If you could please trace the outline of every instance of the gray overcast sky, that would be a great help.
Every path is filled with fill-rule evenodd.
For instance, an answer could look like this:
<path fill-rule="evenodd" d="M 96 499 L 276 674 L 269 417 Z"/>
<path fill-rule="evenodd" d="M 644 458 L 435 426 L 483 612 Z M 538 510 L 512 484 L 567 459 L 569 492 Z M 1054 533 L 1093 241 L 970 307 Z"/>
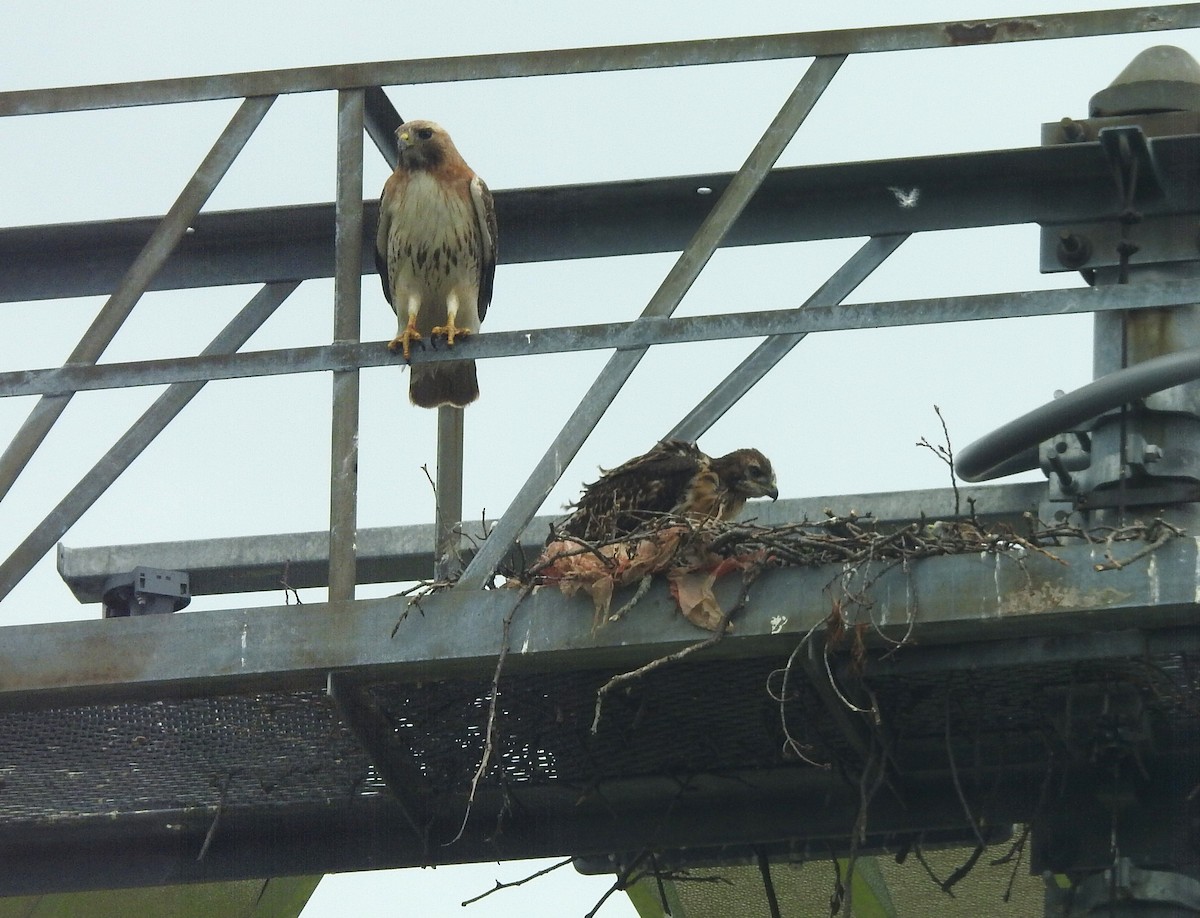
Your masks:
<path fill-rule="evenodd" d="M 795 2 L 566 4 L 445 0 L 434 4 L 278 2 L 31 4 L 0 0 L 0 91 L 324 64 L 800 31 L 1133 6 L 1082 2 Z M 812 336 L 701 441 L 710 453 L 753 444 L 773 459 L 783 497 L 942 487 L 946 469 L 914 441 L 941 435 L 932 405 L 941 405 L 957 447 L 1090 376 L 1090 318 L 1075 317 Z M 439 120 L 493 189 L 736 169 L 802 73 L 805 62 L 784 62 L 390 89 L 401 115 Z M 65 538 L 69 545 L 98 545 L 324 529 L 328 520 L 329 380 L 315 376 L 212 383 Z M 1200 56 L 1196 33 L 1162 34 L 864 56 L 849 61 L 780 162 L 791 165 L 1037 145 L 1040 123 L 1087 115 L 1087 101 L 1143 47 L 1173 42 Z M 231 101 L 0 120 L 0 225 L 25 225 L 164 213 L 237 105 Z M 607 357 L 591 353 L 482 363 L 482 399 L 467 413 L 466 517 L 503 511 Z M 565 871 L 463 910 L 458 901 L 535 868 L 512 864 L 339 876 L 324 880 L 303 918 L 348 915 L 581 916 L 609 884 Z M 544 507 L 556 511 L 594 471 L 648 448 L 756 344 L 740 341 L 659 349 L 646 359 Z M 850 299 L 858 302 L 1078 285 L 1077 276 L 1037 274 L 1037 228 L 1007 227 L 913 238 Z M 637 315 L 673 262 L 671 254 L 500 268 L 485 331 L 629 319 Z M 207 207 L 221 209 L 331 200 L 334 186 L 335 97 L 326 93 L 280 98 Z M 428 522 L 434 503 L 420 466 L 434 462 L 434 413 L 411 408 L 395 368 L 364 371 L 359 494 L 362 527 Z M 0 509 L 0 550 L 7 554 L 158 393 L 141 390 L 80 395 Z M 720 251 L 682 305 L 681 315 L 784 307 L 802 302 L 860 243 L 841 241 Z M 105 356 L 107 360 L 195 354 L 250 296 L 251 287 L 147 295 Z M 103 300 L 0 305 L 0 371 L 61 364 Z M 331 282 L 309 282 L 251 339 L 249 349 L 326 344 L 331 335 Z M 75 604 L 47 557 L 1 605 L 4 625 L 96 617 L 98 609 Z M 395 325 L 373 276 L 364 278 L 363 338 L 386 341 Z M 29 399 L 0 400 L 0 437 L 11 437 L 33 404 Z M 192 610 L 281 602 L 271 595 L 198 599 Z M 364 194 L 374 198 L 388 171 L 368 144 Z M 634 915 L 628 901 L 613 899 L 602 915 Z M 360 589 L 360 597 L 391 592 L 384 586 Z"/>

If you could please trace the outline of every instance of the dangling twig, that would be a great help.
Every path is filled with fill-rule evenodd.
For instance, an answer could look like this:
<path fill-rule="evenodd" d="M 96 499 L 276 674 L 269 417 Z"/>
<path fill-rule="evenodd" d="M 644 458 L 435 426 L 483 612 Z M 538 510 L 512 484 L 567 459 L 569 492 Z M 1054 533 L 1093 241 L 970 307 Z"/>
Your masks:
<path fill-rule="evenodd" d="M 511 625 L 517 609 L 532 590 L 532 585 L 527 585 L 521 591 L 512 607 L 503 619 L 501 645 L 491 686 L 484 736 L 484 748 L 480 762 L 472 778 L 463 818 L 458 831 L 454 837 L 442 846 L 450 846 L 462 838 L 468 822 L 479 784 L 485 775 L 491 762 L 493 751 L 496 726 L 496 716 L 499 692 L 499 682 L 509 649 L 509 644 Z"/>
<path fill-rule="evenodd" d="M 573 862 L 574 857 L 568 857 L 563 860 L 516 881 L 503 882 L 496 880 L 493 888 L 460 903 L 463 908 L 477 902 L 501 890 L 520 886 L 539 878 Z"/>

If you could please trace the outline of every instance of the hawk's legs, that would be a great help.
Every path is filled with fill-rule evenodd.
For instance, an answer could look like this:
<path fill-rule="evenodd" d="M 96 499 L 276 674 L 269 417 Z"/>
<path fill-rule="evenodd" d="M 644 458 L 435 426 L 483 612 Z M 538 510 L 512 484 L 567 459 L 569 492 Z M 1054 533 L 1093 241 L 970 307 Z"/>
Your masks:
<path fill-rule="evenodd" d="M 458 298 L 456 293 L 452 292 L 447 296 L 447 318 L 446 325 L 434 327 L 431 331 L 431 336 L 445 336 L 447 345 L 453 347 L 456 337 L 464 337 L 472 333 L 469 329 L 458 327 L 455 321 L 458 310 Z"/>
<path fill-rule="evenodd" d="M 417 328 L 417 319 L 420 303 L 419 298 L 410 296 L 407 311 L 407 323 L 387 345 L 389 350 L 394 353 L 398 350 L 402 350 L 403 356 L 407 362 L 410 358 L 411 347 L 413 342 L 420 342 L 422 337 Z"/>

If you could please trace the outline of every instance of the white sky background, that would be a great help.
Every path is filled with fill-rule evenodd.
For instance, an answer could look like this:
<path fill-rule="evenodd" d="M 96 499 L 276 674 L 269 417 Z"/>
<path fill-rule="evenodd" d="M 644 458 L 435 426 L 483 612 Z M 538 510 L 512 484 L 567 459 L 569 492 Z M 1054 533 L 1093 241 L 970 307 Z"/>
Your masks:
<path fill-rule="evenodd" d="M 0 91 L 326 64 L 813 30 L 1133 6 L 1050 0 L 1039 2 L 646 3 L 626 0 L 574 5 L 526 2 L 348 3 L 24 3 L 0 0 Z M 700 441 L 711 454 L 753 444 L 773 459 L 785 498 L 946 486 L 946 469 L 917 439 L 941 439 L 933 404 L 942 407 L 956 448 L 1091 376 L 1091 319 L 1071 317 L 813 335 Z M 735 170 L 802 74 L 805 62 L 788 62 L 395 88 L 390 95 L 403 117 L 439 120 L 492 189 Z M 328 524 L 329 380 L 314 375 L 212 383 L 63 539 L 72 547 L 325 529 Z M 1150 35 L 859 56 L 848 61 L 780 162 L 792 165 L 1038 145 L 1040 123 L 1087 115 L 1087 101 L 1146 46 L 1173 42 L 1200 56 L 1196 33 Z M 0 120 L 0 226 L 162 214 L 237 107 L 227 101 Z M 608 357 L 605 352 L 481 362 L 482 399 L 467 412 L 465 516 L 503 511 Z M 585 913 L 609 882 L 564 871 L 462 910 L 460 900 L 536 868 L 510 864 L 350 875 L 325 879 L 303 916 L 386 915 L 556 916 Z M 758 343 L 748 339 L 657 349 L 642 364 L 543 508 L 554 513 L 596 472 L 647 449 Z M 930 234 L 909 240 L 848 302 L 960 295 L 1079 285 L 1076 275 L 1039 276 L 1035 226 Z M 633 319 L 675 260 L 665 255 L 500 267 L 485 331 Z M 429 522 L 434 500 L 420 466 L 435 464 L 435 414 L 409 407 L 401 370 L 364 370 L 359 490 L 361 527 Z M 333 199 L 336 96 L 325 93 L 280 98 L 207 206 L 222 210 Z M 0 508 L 0 552 L 7 556 L 159 392 L 81 393 Z M 800 304 L 862 240 L 721 250 L 684 301 L 680 315 Z M 250 297 L 253 287 L 147 294 L 107 353 L 106 361 L 196 354 Z M 61 364 L 104 300 L 0 304 L 0 372 Z M 248 350 L 329 343 L 332 329 L 332 281 L 306 282 L 250 342 Z M 98 608 L 78 605 L 55 573 L 52 552 L 0 606 L 4 625 L 97 617 Z M 388 340 L 395 324 L 374 276 L 364 277 L 363 339 Z M 0 399 L 0 438 L 6 443 L 29 412 L 33 399 Z M 375 197 L 388 171 L 367 140 L 364 196 Z M 274 595 L 196 599 L 191 610 L 282 602 Z M 610 899 L 605 918 L 634 915 L 626 899 Z M 360 589 L 360 597 L 393 592 L 387 585 Z"/>

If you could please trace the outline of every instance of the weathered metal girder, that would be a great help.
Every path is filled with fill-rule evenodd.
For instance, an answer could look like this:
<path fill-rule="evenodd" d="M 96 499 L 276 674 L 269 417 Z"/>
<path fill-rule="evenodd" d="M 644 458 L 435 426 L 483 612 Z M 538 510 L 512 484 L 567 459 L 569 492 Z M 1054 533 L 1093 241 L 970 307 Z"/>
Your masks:
<path fill-rule="evenodd" d="M 1061 14 L 1051 13 L 1030 17 L 858 28 L 823 32 L 781 34 L 628 45 L 365 63 L 23 91 L 0 94 L 0 117 L 117 107 L 199 101 L 283 93 L 474 80 L 598 72 L 964 46 L 1021 41 L 1046 40 L 1200 27 L 1200 4 L 1180 4 L 1130 9 Z"/>
<path fill-rule="evenodd" d="M 519 590 L 435 593 L 411 605 L 402 597 L 344 603 L 323 603 L 0 628 L 0 702 L 67 697 L 155 697 L 158 691 L 251 691 L 282 687 L 323 687 L 327 672 L 348 669 L 364 674 L 421 679 L 491 674 L 501 642 L 501 621 L 517 603 Z M 1091 568 L 1103 557 L 1103 545 L 1062 546 L 1050 557 L 1018 549 L 993 555 L 936 558 L 883 571 L 870 579 L 871 621 L 885 632 L 902 634 L 916 621 L 924 644 L 1125 627 L 1134 619 L 1144 628 L 1184 624 L 1197 603 L 1197 540 L 1180 536 L 1154 552 L 1155 563 L 1098 573 Z M 521 602 L 513 620 L 510 665 L 517 672 L 551 672 L 583 666 L 638 663 L 686 645 L 698 637 L 694 627 L 679 618 L 669 592 L 661 586 L 643 597 L 626 622 L 592 631 L 590 606 L 585 597 L 567 601 L 554 589 L 538 590 Z M 790 568 L 766 572 L 753 589 L 751 606 L 738 621 L 736 637 L 724 640 L 711 654 L 718 657 L 779 651 L 828 617 L 831 597 L 856 585 L 835 570 Z M 728 581 L 718 597 L 731 602 L 739 585 Z"/>
<path fill-rule="evenodd" d="M 1152 706 L 1156 737 L 1137 767 L 1149 775 L 1140 805 L 1159 820 L 1169 797 L 1191 777 L 1200 740 L 1190 670 L 1200 644 L 1195 616 L 1198 540 L 1179 536 L 1122 569 L 1097 572 L 1103 545 L 1060 545 L 1052 557 L 1015 548 L 995 554 L 927 558 L 909 565 L 775 569 L 762 574 L 725 640 L 608 695 L 594 733 L 595 692 L 609 677 L 697 642 L 705 635 L 679 618 L 666 585 L 658 582 L 622 620 L 594 628 L 591 601 L 544 587 L 518 603 L 518 591 L 442 592 L 412 604 L 401 598 L 0 628 L 0 762 L 0 852 L 11 867 L 0 881 L 6 893 L 559 855 L 769 843 L 818 858 L 847 846 L 870 757 L 884 755 L 862 713 L 833 718 L 805 667 L 794 665 L 786 692 L 780 678 L 807 634 L 827 620 L 836 598 L 866 593 L 871 604 L 843 606 L 849 624 L 869 621 L 903 648 L 884 646 L 868 625 L 865 656 L 833 644 L 828 668 L 848 698 L 857 684 L 873 688 L 887 739 L 888 779 L 872 801 L 867 847 L 970 832 L 963 802 L 992 825 L 1020 821 L 1067 801 L 1080 814 L 1111 787 L 1112 770 L 1098 770 L 1071 742 L 1095 728 L 1080 712 L 1112 689 Z M 510 650 L 500 678 L 492 761 L 460 840 L 468 785 L 484 749 L 492 682 L 508 613 Z M 837 762 L 831 770 L 800 761 L 783 749 L 783 723 L 816 762 Z M 736 575 L 716 587 L 721 602 L 730 603 L 742 585 Z M 845 719 L 862 721 L 864 743 L 848 743 Z M 1108 839 L 1109 812 L 1089 827 Z M 957 794 L 946 766 L 957 758 Z"/>
<path fill-rule="evenodd" d="M 1061 146 L 774 169 L 721 244 L 738 246 L 1024 223 L 1064 224 L 1115 217 L 1117 209 L 1109 161 L 1098 141 Z M 501 262 L 516 263 L 681 250 L 731 180 L 731 173 L 497 191 L 497 216 L 506 230 Z M 161 290 L 334 276 L 334 205 L 316 204 L 200 214 L 148 288 Z M 0 229 L 0 302 L 103 294 L 114 287 L 158 224 L 158 217 Z M 1200 154 L 1200 135 L 1150 139 L 1149 143 L 1170 193 L 1143 206 L 1147 215 L 1200 212 L 1200 184 L 1191 166 Z M 374 272 L 372 234 L 367 232 L 363 247 L 362 272 Z M 364 203 L 364 226 L 372 227 L 377 219 L 377 201 Z"/>
<path fill-rule="evenodd" d="M 80 548 L 59 545 L 57 571 L 81 603 L 99 602 L 107 578 L 144 566 L 188 571 L 192 595 L 272 591 L 326 586 L 328 574 L 328 532 L 310 532 Z M 782 525 L 800 520 L 821 520 L 828 508 L 837 514 L 855 513 L 900 526 L 927 514 L 950 513 L 955 506 L 955 493 L 948 489 L 787 499 L 753 505 L 746 515 L 762 525 Z M 357 582 L 363 584 L 429 580 L 434 570 L 432 525 L 362 528 L 357 535 Z M 1040 482 L 960 488 L 959 500 L 974 502 L 976 519 L 1022 525 L 1022 514 L 1036 511 L 1046 489 Z M 519 568 L 537 558 L 556 516 L 535 517 L 518 539 L 513 560 Z M 495 520 L 461 522 L 461 531 L 481 540 Z"/>

